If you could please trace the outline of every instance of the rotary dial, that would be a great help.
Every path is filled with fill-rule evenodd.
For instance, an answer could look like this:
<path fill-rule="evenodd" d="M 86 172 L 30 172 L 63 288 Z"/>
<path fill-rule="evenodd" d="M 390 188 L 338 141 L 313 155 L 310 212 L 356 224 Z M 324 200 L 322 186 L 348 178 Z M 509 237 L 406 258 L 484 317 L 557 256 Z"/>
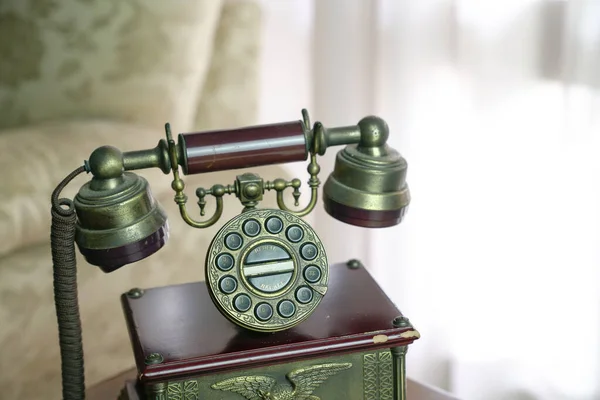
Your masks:
<path fill-rule="evenodd" d="M 286 211 L 278 210 L 259 209 L 244 212 L 226 223 L 213 240 L 207 253 L 206 268 L 206 279 L 211 297 L 220 312 L 233 322 L 250 330 L 269 332 L 284 330 L 298 324 L 309 316 L 326 293 L 328 278 L 328 265 L 324 247 L 313 229 L 301 219 Z"/>

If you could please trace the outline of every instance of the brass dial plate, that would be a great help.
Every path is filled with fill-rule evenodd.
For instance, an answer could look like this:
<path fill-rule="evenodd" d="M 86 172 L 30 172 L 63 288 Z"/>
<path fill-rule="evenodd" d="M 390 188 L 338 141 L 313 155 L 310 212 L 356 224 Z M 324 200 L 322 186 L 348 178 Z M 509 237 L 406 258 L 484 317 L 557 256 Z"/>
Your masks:
<path fill-rule="evenodd" d="M 328 275 L 328 264 L 324 246 L 312 228 L 301 219 L 286 211 L 270 209 L 258 209 L 245 212 L 228 221 L 213 239 L 207 253 L 206 264 L 206 280 L 211 298 L 221 313 L 237 325 L 254 331 L 273 332 L 291 328 L 307 318 L 317 306 L 327 291 Z"/>

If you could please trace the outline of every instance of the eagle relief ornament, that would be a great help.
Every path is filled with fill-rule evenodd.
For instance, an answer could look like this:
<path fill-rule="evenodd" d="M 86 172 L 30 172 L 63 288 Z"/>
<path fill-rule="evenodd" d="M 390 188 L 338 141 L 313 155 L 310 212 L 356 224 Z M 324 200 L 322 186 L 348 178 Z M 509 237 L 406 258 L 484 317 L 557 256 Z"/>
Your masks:
<path fill-rule="evenodd" d="M 249 400 L 322 400 L 318 397 L 311 394 L 329 378 L 344 370 L 348 369 L 352 367 L 352 363 L 328 363 L 294 370 L 285 376 L 290 383 L 280 383 L 274 378 L 270 376 L 257 375 L 253 376 L 242 376 L 228 379 L 212 385 L 211 387 L 218 390 L 234 392 Z"/>

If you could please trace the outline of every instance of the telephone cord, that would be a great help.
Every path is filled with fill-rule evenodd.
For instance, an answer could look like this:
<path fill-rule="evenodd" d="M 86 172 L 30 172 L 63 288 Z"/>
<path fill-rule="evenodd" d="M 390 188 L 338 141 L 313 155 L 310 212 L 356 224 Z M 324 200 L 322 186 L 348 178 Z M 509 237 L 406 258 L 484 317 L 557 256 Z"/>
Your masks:
<path fill-rule="evenodd" d="M 74 241 L 75 236 L 76 216 L 73 201 L 65 198 L 59 198 L 60 193 L 68 183 L 81 173 L 86 171 L 85 167 L 81 166 L 66 177 L 53 191 L 51 199 L 52 207 L 51 242 L 53 265 L 54 295 L 58 325 L 62 378 L 62 391 L 64 400 L 85 400 L 84 359 L 83 355 L 82 332 L 78 300 L 77 277 L 76 257 Z"/>

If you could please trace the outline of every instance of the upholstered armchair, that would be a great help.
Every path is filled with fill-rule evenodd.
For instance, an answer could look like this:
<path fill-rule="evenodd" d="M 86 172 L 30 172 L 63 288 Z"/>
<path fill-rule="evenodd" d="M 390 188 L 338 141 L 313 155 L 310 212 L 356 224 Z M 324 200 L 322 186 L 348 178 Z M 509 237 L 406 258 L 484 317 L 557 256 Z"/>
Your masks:
<path fill-rule="evenodd" d="M 250 1 L 223 2 L 215 0 L 184 1 L 139 0 L 94 2 L 87 0 L 7 0 L 0 3 L 0 168 L 2 172 L 0 200 L 0 399 L 60 398 L 60 363 L 52 285 L 52 266 L 49 240 L 51 191 L 64 176 L 81 164 L 97 146 L 109 144 L 126 151 L 153 147 L 164 135 L 164 123 L 169 121 L 175 133 L 240 126 L 256 123 L 260 8 Z M 83 326 L 86 375 L 88 386 L 133 367 L 133 359 L 118 296 L 132 287 L 151 287 L 204 279 L 203 267 L 206 248 L 219 226 L 204 231 L 192 229 L 180 220 L 170 186 L 171 178 L 158 170 L 142 172 L 170 216 L 171 238 L 166 247 L 152 257 L 107 275 L 79 258 L 79 296 Z M 185 177 L 192 205 L 194 187 L 234 181 L 236 170 L 222 173 Z M 286 177 L 282 168 L 254 169 L 266 178 Z M 242 207 L 231 198 L 225 209 L 224 221 L 238 213 Z M 71 198 L 86 178 L 79 178 L 63 193 Z"/>

